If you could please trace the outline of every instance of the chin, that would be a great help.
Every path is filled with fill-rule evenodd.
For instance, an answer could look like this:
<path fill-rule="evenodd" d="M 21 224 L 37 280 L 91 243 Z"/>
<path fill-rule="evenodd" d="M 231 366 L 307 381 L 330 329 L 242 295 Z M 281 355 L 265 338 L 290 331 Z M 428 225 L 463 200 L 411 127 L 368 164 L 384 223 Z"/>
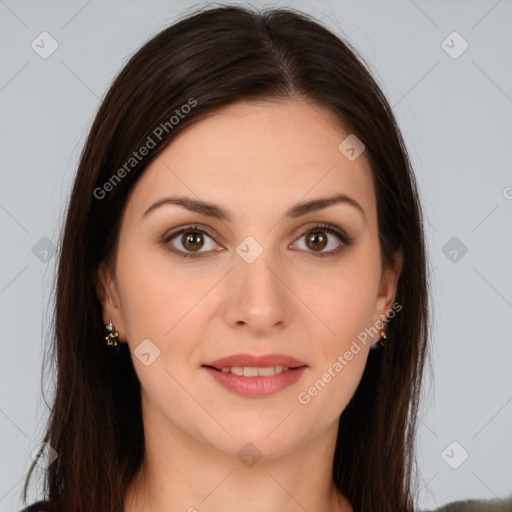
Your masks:
<path fill-rule="evenodd" d="M 274 459 L 288 454 L 295 449 L 297 449 L 300 439 L 305 436 L 296 435 L 288 428 L 283 428 L 280 433 L 280 427 L 276 427 L 276 423 L 270 424 L 269 422 L 268 428 L 265 424 L 258 427 L 238 424 L 238 428 L 232 430 L 228 429 L 234 437 L 230 437 L 224 430 L 222 435 L 217 430 L 213 436 L 211 431 L 205 434 L 204 442 L 228 457 L 236 458 L 249 467 L 251 465 L 247 461 L 263 459 Z"/>

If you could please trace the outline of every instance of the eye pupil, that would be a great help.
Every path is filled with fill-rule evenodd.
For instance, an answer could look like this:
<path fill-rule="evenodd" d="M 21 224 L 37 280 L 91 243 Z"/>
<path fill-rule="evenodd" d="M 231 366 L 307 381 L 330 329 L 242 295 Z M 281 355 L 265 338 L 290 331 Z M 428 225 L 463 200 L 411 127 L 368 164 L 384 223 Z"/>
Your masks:
<path fill-rule="evenodd" d="M 327 237 L 323 234 L 320 232 L 312 232 L 308 237 L 307 241 L 308 247 L 309 247 L 316 250 L 317 249 L 322 250 L 327 244 Z M 309 244 L 311 241 L 313 244 L 311 247 Z"/>
<path fill-rule="evenodd" d="M 181 255 L 188 257 L 195 256 L 193 253 L 198 253 L 197 256 L 202 254 L 201 250 L 205 244 L 205 236 L 213 237 L 195 226 L 189 226 L 181 231 L 162 240 L 167 246 L 167 243 L 179 237 L 182 248 L 176 247 L 176 251 Z M 351 239 L 341 234 L 335 229 L 325 225 L 312 227 L 309 232 L 303 233 L 300 238 L 305 239 L 305 243 L 308 249 L 318 254 L 318 256 L 329 255 L 339 251 L 322 252 L 328 244 L 329 237 L 327 233 L 333 234 L 342 242 L 342 245 L 350 245 Z"/>
<path fill-rule="evenodd" d="M 185 233 L 183 236 L 183 246 L 188 250 L 193 250 L 201 249 L 203 244 L 203 239 L 202 235 L 196 232 L 191 233 Z M 194 244 L 198 244 L 199 240 L 199 246 Z"/>

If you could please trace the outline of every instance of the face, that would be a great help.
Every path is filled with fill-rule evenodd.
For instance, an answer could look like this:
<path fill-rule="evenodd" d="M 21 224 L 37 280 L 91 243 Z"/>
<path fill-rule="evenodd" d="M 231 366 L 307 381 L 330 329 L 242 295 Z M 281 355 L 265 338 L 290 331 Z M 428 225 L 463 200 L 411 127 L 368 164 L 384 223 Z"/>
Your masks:
<path fill-rule="evenodd" d="M 337 147 L 350 133 L 325 112 L 299 99 L 282 102 L 238 102 L 185 129 L 146 170 L 131 192 L 122 217 L 114 270 L 100 265 L 98 294 L 102 302 L 105 325 L 112 318 L 121 342 L 127 342 L 141 386 L 145 418 L 157 418 L 173 432 L 233 456 L 249 441 L 270 458 L 290 451 L 336 427 L 339 418 L 359 384 L 371 345 L 379 340 L 378 327 L 362 343 L 362 334 L 392 310 L 402 258 L 397 253 L 395 267 L 384 271 L 380 259 L 375 192 L 370 167 L 364 153 L 351 161 Z M 241 354 L 252 356 L 277 356 L 273 359 L 224 361 L 212 366 L 230 368 L 236 373 L 204 366 L 223 358 Z M 297 208 L 301 204 L 338 195 L 345 199 L 322 208 Z M 152 206 L 168 197 L 185 199 Z M 280 373 L 276 366 L 290 367 Z"/>

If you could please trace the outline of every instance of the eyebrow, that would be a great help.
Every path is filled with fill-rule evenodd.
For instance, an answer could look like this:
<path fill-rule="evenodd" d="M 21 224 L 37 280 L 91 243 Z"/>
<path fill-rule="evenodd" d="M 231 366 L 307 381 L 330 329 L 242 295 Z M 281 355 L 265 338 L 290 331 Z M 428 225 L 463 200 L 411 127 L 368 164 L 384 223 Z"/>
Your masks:
<path fill-rule="evenodd" d="M 164 205 L 171 204 L 181 206 L 190 211 L 222 220 L 232 221 L 233 217 L 229 211 L 218 205 L 185 197 L 172 196 L 162 198 L 151 205 L 142 215 L 142 219 L 158 208 Z M 305 215 L 311 212 L 318 211 L 337 204 L 347 204 L 352 206 L 358 210 L 366 220 L 365 213 L 361 205 L 354 199 L 344 194 L 337 194 L 330 197 L 314 199 L 309 201 L 297 204 L 290 208 L 285 214 L 286 217 L 293 218 L 297 218 Z"/>

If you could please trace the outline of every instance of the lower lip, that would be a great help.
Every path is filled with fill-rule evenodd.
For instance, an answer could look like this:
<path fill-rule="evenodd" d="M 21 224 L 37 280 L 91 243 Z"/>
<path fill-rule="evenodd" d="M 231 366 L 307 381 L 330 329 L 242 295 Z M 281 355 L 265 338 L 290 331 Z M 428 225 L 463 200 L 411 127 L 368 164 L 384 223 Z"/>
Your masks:
<path fill-rule="evenodd" d="M 224 372 L 203 366 L 214 379 L 228 390 L 242 396 L 252 398 L 266 397 L 276 393 L 282 390 L 298 381 L 306 368 L 306 366 L 281 372 L 272 376 L 245 377 L 234 374 L 230 372 Z"/>

